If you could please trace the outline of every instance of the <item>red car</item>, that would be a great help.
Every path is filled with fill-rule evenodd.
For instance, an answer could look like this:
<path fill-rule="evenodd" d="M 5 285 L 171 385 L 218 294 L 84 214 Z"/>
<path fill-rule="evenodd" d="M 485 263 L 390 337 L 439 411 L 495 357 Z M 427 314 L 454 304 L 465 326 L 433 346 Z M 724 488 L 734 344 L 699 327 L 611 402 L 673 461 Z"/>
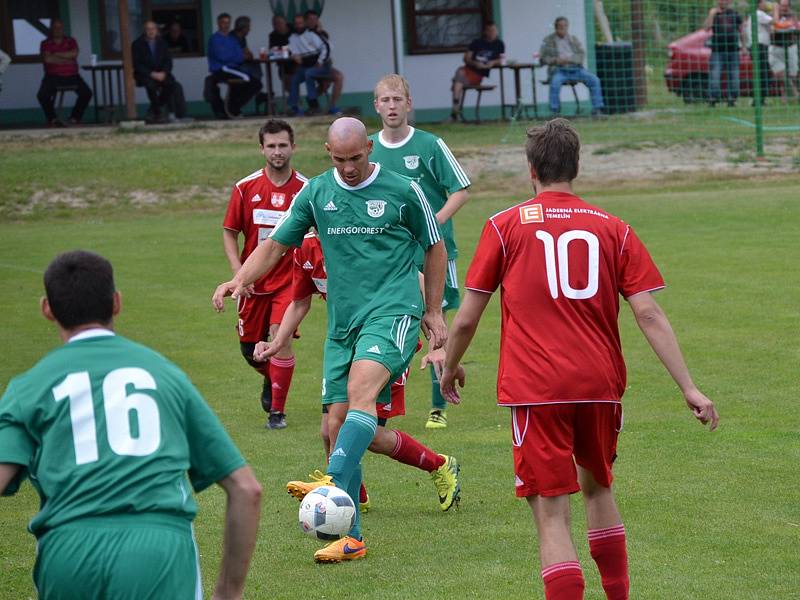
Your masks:
<path fill-rule="evenodd" d="M 668 90 L 682 97 L 686 103 L 708 100 L 708 78 L 711 50 L 706 44 L 712 35 L 710 31 L 698 30 L 671 43 L 668 47 L 668 61 L 664 75 Z M 740 51 L 740 96 L 752 96 L 752 61 L 749 52 Z M 769 95 L 780 95 L 777 84 L 770 72 Z M 722 90 L 727 86 L 723 73 Z"/>

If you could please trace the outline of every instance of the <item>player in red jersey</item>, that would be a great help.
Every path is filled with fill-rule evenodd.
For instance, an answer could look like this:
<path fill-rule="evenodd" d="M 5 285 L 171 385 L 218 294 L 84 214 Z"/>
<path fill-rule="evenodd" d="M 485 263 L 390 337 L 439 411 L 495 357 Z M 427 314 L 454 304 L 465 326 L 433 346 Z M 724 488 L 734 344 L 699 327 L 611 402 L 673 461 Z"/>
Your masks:
<path fill-rule="evenodd" d="M 377 404 L 378 426 L 369 450 L 430 473 L 438 494 L 440 509 L 447 511 L 460 500 L 460 467 L 454 457 L 436 453 L 422 444 L 405 432 L 386 428 L 387 419 L 405 414 L 404 392 L 409 369 L 391 384 L 391 395 L 389 404 Z M 285 312 L 284 319 L 270 343 L 261 342 L 255 346 L 254 360 L 265 360 L 290 343 L 292 333 L 309 312 L 313 295 L 318 294 L 325 300 L 327 293 L 327 275 L 321 246 L 316 234 L 310 233 L 305 236 L 302 245 L 294 250 L 292 303 Z M 326 455 L 330 455 L 330 440 L 328 430 L 327 405 L 323 405 L 321 432 Z M 368 508 L 369 500 L 362 482 L 359 500 L 363 511 Z M 423 358 L 423 369 L 431 361 L 430 355 Z M 417 352 L 422 347 L 418 342 Z"/>
<path fill-rule="evenodd" d="M 234 276 L 255 247 L 268 237 L 275 225 L 288 209 L 308 179 L 291 168 L 291 158 L 295 148 L 293 129 L 283 120 L 271 119 L 259 130 L 259 142 L 267 165 L 234 184 L 223 224 L 223 243 L 226 256 Z M 288 252 L 271 271 L 253 284 L 252 295 L 238 299 L 239 318 L 237 326 L 242 354 L 247 362 L 264 376 L 261 398 L 262 407 L 269 415 L 267 426 L 271 429 L 286 428 L 285 405 L 295 365 L 295 360 L 290 341 L 266 363 L 253 361 L 253 353 L 256 343 L 274 335 L 292 298 L 292 255 Z M 244 236 L 244 243 L 240 253 L 239 234 Z"/>
<path fill-rule="evenodd" d="M 622 425 L 621 397 L 625 389 L 626 375 L 618 327 L 619 295 L 627 300 L 644 335 L 681 390 L 694 416 L 713 430 L 720 419 L 712 402 L 695 387 L 667 318 L 651 294 L 665 285 L 647 250 L 628 224 L 599 208 L 589 205 L 572 193 L 571 181 L 577 176 L 580 143 L 576 132 L 565 119 L 555 119 L 528 132 L 527 154 L 536 197 L 497 214 L 487 221 L 466 278 L 466 297 L 451 327 L 441 381 L 443 395 L 454 403 L 460 400 L 455 387 L 456 367 L 467 348 L 493 292 L 500 286 L 502 323 L 497 389 L 498 405 L 511 407 L 516 494 L 529 500 L 538 530 L 545 595 L 548 600 L 583 599 L 584 578 L 570 534 L 569 495 L 582 490 L 586 508 L 590 552 L 597 565 L 607 599 L 627 600 L 629 587 L 625 531 L 611 489 L 617 437 Z"/>

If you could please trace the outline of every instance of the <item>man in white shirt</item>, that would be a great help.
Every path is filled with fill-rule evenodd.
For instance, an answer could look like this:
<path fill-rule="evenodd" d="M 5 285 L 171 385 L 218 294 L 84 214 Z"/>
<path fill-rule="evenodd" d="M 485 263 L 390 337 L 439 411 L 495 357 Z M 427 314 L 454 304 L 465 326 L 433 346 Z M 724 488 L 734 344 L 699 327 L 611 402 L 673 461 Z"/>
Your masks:
<path fill-rule="evenodd" d="M 766 0 L 759 0 L 756 13 L 757 19 L 757 42 L 753 45 L 752 36 L 752 24 L 750 15 L 746 19 L 744 29 L 744 34 L 751 52 L 753 60 L 758 60 L 760 71 L 761 104 L 765 106 L 769 91 L 770 68 L 768 60 L 771 30 L 771 25 L 773 21 L 772 15 L 768 13 L 769 8 Z"/>
<path fill-rule="evenodd" d="M 314 114 L 318 112 L 319 108 L 317 97 L 317 83 L 315 78 L 329 75 L 331 71 L 330 50 L 330 44 L 315 32 L 307 29 L 303 14 L 297 14 L 294 19 L 294 31 L 289 39 L 289 50 L 297 68 L 291 80 L 288 102 L 291 114 L 296 115 L 302 114 L 299 107 L 299 95 L 300 85 L 305 81 L 308 109 L 305 114 Z"/>

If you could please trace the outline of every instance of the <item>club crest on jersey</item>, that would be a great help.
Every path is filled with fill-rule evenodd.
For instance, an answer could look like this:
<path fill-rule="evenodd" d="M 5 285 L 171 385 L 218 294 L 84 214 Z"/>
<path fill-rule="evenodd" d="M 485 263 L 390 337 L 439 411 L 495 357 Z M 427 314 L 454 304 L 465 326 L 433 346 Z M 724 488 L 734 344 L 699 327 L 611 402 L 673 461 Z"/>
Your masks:
<path fill-rule="evenodd" d="M 272 192 L 271 197 L 271 204 L 275 207 L 280 207 L 284 205 L 286 197 L 285 193 Z"/>
<path fill-rule="evenodd" d="M 384 213 L 386 201 L 380 200 L 366 200 L 367 210 L 370 217 L 376 218 L 381 217 Z"/>
<path fill-rule="evenodd" d="M 408 156 L 403 157 L 405 164 L 406 169 L 417 169 L 419 165 L 419 156 L 415 155 Z"/>

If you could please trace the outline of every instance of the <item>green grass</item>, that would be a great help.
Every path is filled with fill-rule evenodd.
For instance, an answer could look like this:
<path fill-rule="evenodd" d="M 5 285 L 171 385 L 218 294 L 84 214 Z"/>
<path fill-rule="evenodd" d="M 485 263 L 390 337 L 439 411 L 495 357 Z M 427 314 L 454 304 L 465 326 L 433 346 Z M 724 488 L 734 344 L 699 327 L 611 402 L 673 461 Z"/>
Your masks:
<path fill-rule="evenodd" d="M 363 519 L 371 553 L 365 561 L 337 566 L 315 566 L 310 557 L 319 544 L 299 533 L 296 502 L 284 493 L 283 484 L 324 465 L 319 435 L 319 379 L 325 315 L 323 304 L 317 300 L 297 342 L 298 364 L 288 406 L 289 430 L 266 432 L 257 399 L 261 384 L 239 355 L 232 310 L 216 316 L 208 302 L 214 286 L 228 274 L 220 243 L 220 226 L 227 185 L 260 165 L 251 137 L 235 129 L 228 144 L 215 148 L 210 160 L 208 144 L 171 144 L 137 134 L 110 140 L 101 150 L 56 139 L 50 149 L 14 142 L 15 153 L 0 151 L 0 204 L 14 201 L 12 189 L 74 184 L 124 195 L 141 188 L 160 190 L 200 183 L 223 192 L 200 203 L 135 210 L 126 202 L 81 210 L 40 211 L 31 218 L 0 222 L 0 313 L 0 386 L 58 343 L 52 327 L 38 315 L 42 270 L 56 252 L 79 247 L 95 250 L 112 259 L 125 304 L 116 329 L 167 354 L 187 371 L 222 419 L 264 485 L 262 524 L 246 592 L 248 598 L 541 598 L 535 535 L 527 505 L 514 497 L 508 412 L 493 405 L 499 330 L 499 304 L 494 298 L 466 360 L 468 383 L 463 406 L 449 410 L 450 428 L 435 432 L 424 430 L 429 380 L 426 373 L 413 374 L 408 389 L 408 415 L 394 423 L 436 450 L 456 455 L 464 468 L 463 502 L 459 511 L 441 514 L 427 474 L 369 454 L 363 467 L 375 509 Z M 591 184 L 577 187 L 587 198 L 629 221 L 649 248 L 670 286 L 658 296 L 671 318 L 698 384 L 717 402 L 723 420 L 717 433 L 705 432 L 688 414 L 676 389 L 636 329 L 624 305 L 620 318 L 629 371 L 625 427 L 620 442 L 616 489 L 629 537 L 633 597 L 647 599 L 792 598 L 799 586 L 800 495 L 798 485 L 800 410 L 796 407 L 798 350 L 798 178 L 729 182 L 711 177 L 613 189 Z M 0 566 L 3 598 L 31 598 L 34 539 L 24 529 L 39 503 L 27 484 L 17 497 L 0 499 Z M 529 189 L 493 195 L 500 182 L 486 179 L 456 219 L 463 277 L 485 217 L 530 195 Z M 200 495 L 196 527 L 207 595 L 213 587 L 220 554 L 224 495 L 216 487 Z M 586 550 L 585 523 L 576 496 L 574 532 L 587 578 L 587 599 L 602 599 L 598 576 Z M 484 128 L 441 129 L 457 154 L 504 130 L 490 124 Z M 297 165 L 311 175 L 326 163 L 312 140 L 321 129 L 303 129 Z M 168 164 L 156 175 L 149 169 Z"/>

